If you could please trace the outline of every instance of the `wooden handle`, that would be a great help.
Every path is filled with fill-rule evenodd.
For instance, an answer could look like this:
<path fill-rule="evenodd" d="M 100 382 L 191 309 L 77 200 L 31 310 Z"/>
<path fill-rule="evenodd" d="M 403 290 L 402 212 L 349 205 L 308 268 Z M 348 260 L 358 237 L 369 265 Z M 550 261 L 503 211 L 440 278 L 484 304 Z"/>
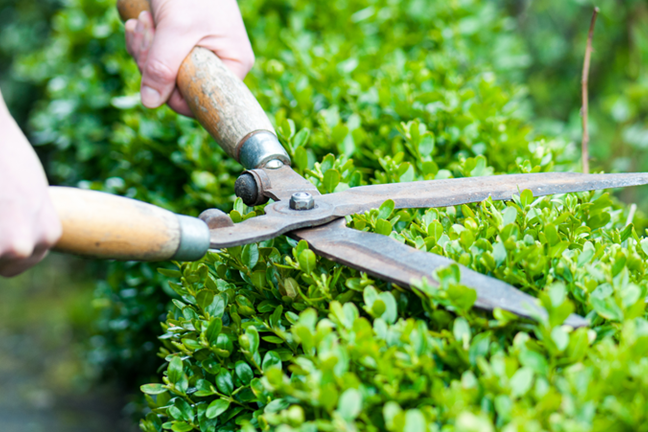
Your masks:
<path fill-rule="evenodd" d="M 117 4 L 118 11 L 121 18 L 124 22 L 130 19 L 137 19 L 142 11 L 151 11 L 151 7 L 148 0 L 119 0 Z"/>
<path fill-rule="evenodd" d="M 257 132 L 267 132 L 276 135 L 272 125 L 262 108 L 245 84 L 229 70 L 214 53 L 204 48 L 195 47 L 182 63 L 177 79 L 177 86 L 195 116 L 201 124 L 227 153 L 238 161 L 247 157 L 240 154 L 243 144 Z M 122 20 L 137 18 L 142 11 L 151 9 L 148 0 L 118 0 L 118 9 Z M 274 157 L 286 163 L 291 162 L 279 144 L 280 155 Z M 254 168 L 257 166 L 246 166 L 246 168 Z M 272 151 L 277 152 L 274 146 Z"/>
<path fill-rule="evenodd" d="M 150 261 L 161 261 L 171 259 L 184 261 L 197 260 L 205 254 L 209 246 L 209 230 L 204 222 L 198 219 L 180 216 L 158 207 L 135 200 L 100 192 L 63 187 L 49 187 L 50 195 L 63 226 L 63 234 L 54 250 L 103 259 Z"/>

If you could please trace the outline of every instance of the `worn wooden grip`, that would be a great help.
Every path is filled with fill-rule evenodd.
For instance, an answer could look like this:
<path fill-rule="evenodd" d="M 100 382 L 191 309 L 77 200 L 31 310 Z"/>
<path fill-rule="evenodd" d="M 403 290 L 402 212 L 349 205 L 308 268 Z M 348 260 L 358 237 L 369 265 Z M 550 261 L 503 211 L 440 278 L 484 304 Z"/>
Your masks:
<path fill-rule="evenodd" d="M 193 114 L 224 150 L 238 161 L 240 148 L 248 136 L 255 132 L 262 131 L 268 131 L 274 134 L 274 129 L 268 118 L 256 99 L 244 83 L 230 71 L 214 53 L 204 48 L 196 47 L 183 62 L 179 71 L 177 82 L 179 90 L 187 102 Z"/>
<path fill-rule="evenodd" d="M 106 259 L 149 261 L 160 261 L 169 259 L 174 256 L 180 245 L 181 233 L 179 219 L 174 213 L 155 206 L 138 201 L 105 193 L 64 187 L 50 187 L 50 194 L 63 226 L 63 234 L 55 248 L 59 251 L 92 257 Z"/>
<path fill-rule="evenodd" d="M 214 53 L 204 48 L 195 47 L 185 59 L 180 68 L 177 79 L 177 86 L 195 116 L 201 124 L 227 153 L 238 161 L 240 149 L 246 138 L 259 131 L 268 131 L 276 135 L 272 125 L 259 103 L 244 83 L 228 69 Z M 136 18 L 142 10 L 151 10 L 147 0 L 118 0 L 118 8 L 122 19 Z"/>
<path fill-rule="evenodd" d="M 150 11 L 151 7 L 148 0 L 118 0 L 117 5 L 118 11 L 122 20 L 124 22 L 130 19 L 137 19 L 142 11 Z"/>

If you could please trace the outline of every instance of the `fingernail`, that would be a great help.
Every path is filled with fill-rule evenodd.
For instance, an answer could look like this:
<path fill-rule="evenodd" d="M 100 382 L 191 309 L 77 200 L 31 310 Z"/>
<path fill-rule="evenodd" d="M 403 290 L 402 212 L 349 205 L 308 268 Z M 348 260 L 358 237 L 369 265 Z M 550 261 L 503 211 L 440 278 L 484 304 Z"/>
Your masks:
<path fill-rule="evenodd" d="M 151 108 L 157 108 L 160 104 L 160 93 L 156 90 L 150 87 L 146 86 L 142 86 L 141 90 L 141 94 L 142 102 L 146 107 Z"/>

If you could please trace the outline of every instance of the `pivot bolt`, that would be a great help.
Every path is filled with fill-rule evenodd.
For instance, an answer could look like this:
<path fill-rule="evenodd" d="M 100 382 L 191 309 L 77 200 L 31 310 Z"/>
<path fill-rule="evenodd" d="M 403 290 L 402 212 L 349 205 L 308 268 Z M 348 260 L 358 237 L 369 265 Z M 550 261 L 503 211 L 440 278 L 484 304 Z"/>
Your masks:
<path fill-rule="evenodd" d="M 284 163 L 281 161 L 277 159 L 274 159 L 269 161 L 265 164 L 264 168 L 269 169 L 278 169 L 284 166 Z"/>
<path fill-rule="evenodd" d="M 310 193 L 304 192 L 299 192 L 292 194 L 289 204 L 290 208 L 294 210 L 309 210 L 314 208 L 314 201 L 313 197 Z"/>

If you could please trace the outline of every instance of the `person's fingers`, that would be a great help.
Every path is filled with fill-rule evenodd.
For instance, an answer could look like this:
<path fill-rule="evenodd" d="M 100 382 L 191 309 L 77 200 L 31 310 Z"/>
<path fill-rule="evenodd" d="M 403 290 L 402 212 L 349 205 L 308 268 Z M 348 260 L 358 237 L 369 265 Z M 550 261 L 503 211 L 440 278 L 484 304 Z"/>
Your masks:
<path fill-rule="evenodd" d="M 155 108 L 165 103 L 171 96 L 176 84 L 177 73 L 182 62 L 195 45 L 196 41 L 193 35 L 185 31 L 178 32 L 178 28 L 161 21 L 157 25 L 155 33 L 142 74 L 141 94 L 143 103 L 146 107 Z"/>
<path fill-rule="evenodd" d="M 45 247 L 48 249 L 54 247 L 62 235 L 62 225 L 52 201 L 48 196 L 43 203 L 40 219 L 40 225 L 42 232 L 38 241 L 39 246 Z"/>
<path fill-rule="evenodd" d="M 138 20 L 130 20 L 134 22 L 132 30 L 130 30 L 126 33 L 127 39 L 127 49 L 129 53 L 135 61 L 141 72 L 140 61 L 141 63 L 141 48 L 144 35 L 141 30 L 142 26 Z"/>
<path fill-rule="evenodd" d="M 236 31 L 233 30 L 231 34 L 226 37 L 209 36 L 200 40 L 197 45 L 205 48 L 215 53 L 224 64 L 227 67 L 240 79 L 244 79 L 253 66 L 255 61 L 254 53 L 241 22 L 241 27 Z"/>
<path fill-rule="evenodd" d="M 247 74 L 251 69 L 254 63 L 254 58 L 253 55 L 251 60 L 248 59 L 240 60 L 222 59 L 224 65 L 230 69 L 237 77 L 243 80 Z"/>
<path fill-rule="evenodd" d="M 135 45 L 134 46 L 135 29 L 137 25 L 138 19 L 129 19 L 125 24 L 125 31 L 126 47 L 127 51 L 133 58 L 137 59 L 137 51 L 134 49 Z"/>
<path fill-rule="evenodd" d="M 37 264 L 57 242 L 61 235 L 61 225 L 57 218 L 47 217 L 43 219 L 42 231 L 38 235 L 36 240 L 24 230 L 20 230 L 9 239 L 7 243 L 3 245 L 0 261 L 0 276 L 9 277 L 15 276 Z"/>
<path fill-rule="evenodd" d="M 175 88 L 172 94 L 167 103 L 171 109 L 180 114 L 189 117 L 194 117 L 187 103 L 182 96 L 178 89 L 179 88 Z"/>
<path fill-rule="evenodd" d="M 35 265 L 39 262 L 48 254 L 48 248 L 40 247 L 30 257 L 23 259 L 12 259 L 0 260 L 0 276 L 7 277 L 13 277 L 22 273 Z"/>
<path fill-rule="evenodd" d="M 61 223 L 52 201 L 45 191 L 45 196 L 34 205 L 34 210 L 31 214 L 22 207 L 14 205 L 8 205 L 2 221 L 2 236 L 0 236 L 0 276 L 10 277 L 21 273 L 39 262 L 50 248 L 54 247 L 62 233 Z"/>
<path fill-rule="evenodd" d="M 148 59 L 149 50 L 150 50 L 155 33 L 155 27 L 151 13 L 147 11 L 145 11 L 140 14 L 139 23 L 139 31 L 141 34 L 141 38 L 139 50 L 138 65 L 141 71 L 144 68 Z"/>

